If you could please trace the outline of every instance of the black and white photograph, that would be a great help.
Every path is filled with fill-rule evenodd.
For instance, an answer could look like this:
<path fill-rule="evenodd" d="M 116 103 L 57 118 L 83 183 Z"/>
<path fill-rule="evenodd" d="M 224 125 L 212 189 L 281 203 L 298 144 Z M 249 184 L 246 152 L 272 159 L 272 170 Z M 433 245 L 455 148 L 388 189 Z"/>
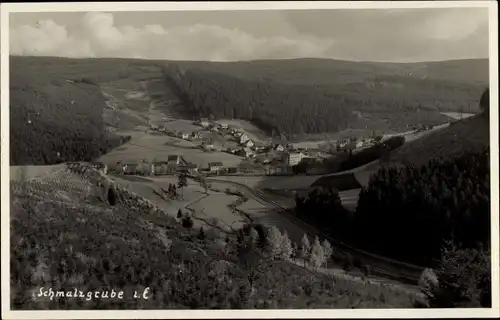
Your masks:
<path fill-rule="evenodd" d="M 498 14 L 496 1 L 346 2 L 273 2 L 2 3 L 2 114 L 2 319 L 102 319 L 250 317 L 266 318 L 371 317 L 499 317 L 498 82 Z"/>

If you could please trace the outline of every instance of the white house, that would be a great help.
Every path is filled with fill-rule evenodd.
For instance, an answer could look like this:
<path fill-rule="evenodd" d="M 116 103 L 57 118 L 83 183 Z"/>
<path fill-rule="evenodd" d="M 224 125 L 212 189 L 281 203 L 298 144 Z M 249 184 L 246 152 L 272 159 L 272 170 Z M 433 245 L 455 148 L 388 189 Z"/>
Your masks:
<path fill-rule="evenodd" d="M 289 166 L 293 166 L 298 164 L 305 156 L 303 153 L 299 152 L 289 152 L 287 156 L 287 163 Z"/>
<path fill-rule="evenodd" d="M 223 166 L 222 162 L 209 162 L 208 167 L 211 173 L 212 172 L 217 172 L 221 170 L 222 170 Z"/>
<path fill-rule="evenodd" d="M 181 135 L 182 139 L 186 139 L 185 140 L 189 139 L 190 135 L 189 133 L 185 132 L 184 131 Z"/>
<path fill-rule="evenodd" d="M 347 146 L 349 142 L 348 140 L 339 140 L 337 141 L 337 145 L 339 148 L 343 148 Z"/>
<path fill-rule="evenodd" d="M 253 150 L 248 147 L 247 147 L 243 149 L 247 155 L 247 157 L 255 156 L 254 155 L 254 154 Z"/>
<path fill-rule="evenodd" d="M 210 126 L 210 121 L 209 123 L 208 119 L 201 119 L 199 123 L 200 125 L 201 126 L 205 128 L 206 128 Z"/>
<path fill-rule="evenodd" d="M 206 150 L 214 150 L 215 148 L 214 144 L 202 144 L 202 148 Z"/>
<path fill-rule="evenodd" d="M 249 148 L 251 148 L 255 146 L 256 145 L 252 142 L 254 141 L 249 140 L 245 142 L 244 145 Z"/>
<path fill-rule="evenodd" d="M 284 146 L 280 144 L 276 144 L 278 145 L 275 145 L 275 150 L 281 152 L 285 150 Z"/>
<path fill-rule="evenodd" d="M 236 151 L 235 154 L 242 157 L 249 157 L 253 155 L 253 153 L 251 149 L 249 148 L 243 148 Z"/>
<path fill-rule="evenodd" d="M 245 144 L 246 142 L 250 140 L 248 136 L 246 134 L 242 134 L 240 137 L 240 142 L 241 144 Z"/>
<path fill-rule="evenodd" d="M 363 141 L 359 139 L 355 138 L 354 139 L 350 139 L 352 140 L 348 143 L 349 147 L 349 148 L 354 149 L 359 148 L 363 146 Z"/>
<path fill-rule="evenodd" d="M 168 164 L 178 165 L 180 162 L 180 156 L 176 155 L 170 155 L 172 156 L 168 156 L 167 161 Z"/>

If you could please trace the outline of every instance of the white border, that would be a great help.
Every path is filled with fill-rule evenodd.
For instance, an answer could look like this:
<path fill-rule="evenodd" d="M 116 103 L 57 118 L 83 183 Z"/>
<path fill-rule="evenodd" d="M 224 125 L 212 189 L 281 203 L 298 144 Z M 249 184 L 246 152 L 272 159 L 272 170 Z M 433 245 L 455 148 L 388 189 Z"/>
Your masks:
<path fill-rule="evenodd" d="M 114 3 L 110 2 L 78 3 L 10 3 L 1 5 L 1 131 L 1 167 L 2 249 L 2 319 L 126 319 L 139 318 L 150 319 L 163 318 L 176 319 L 197 318 L 201 319 L 216 318 L 352 318 L 408 318 L 445 318 L 500 317 L 499 272 L 500 263 L 498 251 L 499 241 L 499 203 L 498 150 L 499 146 L 498 135 L 498 21 L 496 1 L 349 1 L 337 2 L 329 1 L 275 2 L 136 2 Z M 108 311 L 104 310 L 92 311 L 10 311 L 10 279 L 9 275 L 10 263 L 9 246 L 10 232 L 9 213 L 10 203 L 9 180 L 9 114 L 7 106 L 9 105 L 9 12 L 62 12 L 95 11 L 160 11 L 187 10 L 196 11 L 219 10 L 298 10 L 327 9 L 448 8 L 453 7 L 480 7 L 489 8 L 490 27 L 489 31 L 490 43 L 490 104 L 495 107 L 490 108 L 491 203 L 492 207 L 492 296 L 493 304 L 491 309 L 415 309 L 309 310 L 160 310 L 135 311 L 131 310 Z"/>

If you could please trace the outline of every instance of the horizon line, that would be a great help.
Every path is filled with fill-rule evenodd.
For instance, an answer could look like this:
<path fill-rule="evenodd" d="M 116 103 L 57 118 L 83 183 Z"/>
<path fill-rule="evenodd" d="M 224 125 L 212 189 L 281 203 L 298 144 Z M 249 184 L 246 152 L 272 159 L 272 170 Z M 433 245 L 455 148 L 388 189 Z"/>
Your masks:
<path fill-rule="evenodd" d="M 286 58 L 272 58 L 260 59 L 238 60 L 216 61 L 218 60 L 185 60 L 163 59 L 134 58 L 124 57 L 69 57 L 57 56 L 39 55 L 41 56 L 33 55 L 17 55 L 9 54 L 9 58 L 13 57 L 22 58 L 54 58 L 58 59 L 81 60 L 115 59 L 118 60 L 133 60 L 157 62 L 161 61 L 170 62 L 172 61 L 177 62 L 199 62 L 222 63 L 237 63 L 248 62 L 271 61 L 309 60 L 319 60 L 343 62 L 362 63 L 372 63 L 395 64 L 406 64 L 429 63 L 452 62 L 456 61 L 477 60 L 490 60 L 490 57 L 460 58 L 440 60 L 428 60 L 404 61 L 357 60 L 353 60 L 319 57 L 308 57 Z"/>

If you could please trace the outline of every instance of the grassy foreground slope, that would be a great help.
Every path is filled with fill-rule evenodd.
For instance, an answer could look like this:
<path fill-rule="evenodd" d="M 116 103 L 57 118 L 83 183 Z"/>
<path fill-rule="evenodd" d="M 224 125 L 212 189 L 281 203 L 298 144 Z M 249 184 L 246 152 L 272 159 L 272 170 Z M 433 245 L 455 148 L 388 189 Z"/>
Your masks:
<path fill-rule="evenodd" d="M 170 217 L 148 201 L 116 184 L 116 204 L 111 206 L 110 198 L 106 201 L 97 185 L 105 180 L 93 169 L 82 167 L 70 170 L 63 168 L 49 177 L 11 183 L 11 299 L 13 309 L 134 309 L 139 308 L 164 309 L 279 308 L 374 308 L 412 307 L 416 298 L 414 294 L 367 281 L 354 281 L 311 271 L 286 261 L 275 261 L 259 264 L 258 275 L 251 283 L 248 279 L 252 270 L 241 260 L 234 257 L 235 238 L 222 239 L 208 233 L 205 239 L 200 240 L 198 230 L 184 229 L 176 218 Z M 124 291 L 124 299 L 53 299 L 37 297 L 40 287 L 69 291 L 76 287 L 83 291 L 113 288 Z M 142 292 L 148 285 L 151 299 L 133 299 L 133 291 Z M 36 300 L 32 297 L 34 288 Z"/>

